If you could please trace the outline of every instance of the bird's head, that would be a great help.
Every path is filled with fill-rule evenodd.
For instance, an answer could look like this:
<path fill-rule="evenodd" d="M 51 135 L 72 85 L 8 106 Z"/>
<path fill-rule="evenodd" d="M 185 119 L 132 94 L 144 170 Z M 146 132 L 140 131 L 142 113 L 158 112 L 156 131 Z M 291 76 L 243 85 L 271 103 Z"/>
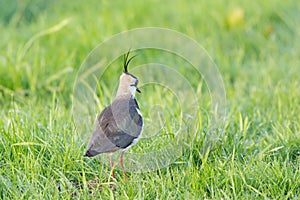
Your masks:
<path fill-rule="evenodd" d="M 120 81 L 119 86 L 117 93 L 117 96 L 121 96 L 131 94 L 129 95 L 135 96 L 135 92 L 137 91 L 137 92 L 141 93 L 141 92 L 137 86 L 138 84 L 138 78 L 128 72 L 128 65 L 130 62 L 135 56 L 133 56 L 129 58 L 129 56 L 130 50 L 128 53 L 124 55 L 124 63 L 123 68 L 124 66 L 124 71 L 120 77 Z"/>

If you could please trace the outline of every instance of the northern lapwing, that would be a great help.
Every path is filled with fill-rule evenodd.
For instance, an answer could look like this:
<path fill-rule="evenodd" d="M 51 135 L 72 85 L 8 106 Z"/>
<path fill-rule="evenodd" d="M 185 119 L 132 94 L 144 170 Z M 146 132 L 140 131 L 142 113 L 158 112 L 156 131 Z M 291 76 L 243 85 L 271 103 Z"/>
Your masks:
<path fill-rule="evenodd" d="M 128 66 L 130 62 L 135 56 L 129 58 L 130 51 L 124 55 L 124 72 L 121 74 L 118 88 L 116 96 L 111 104 L 105 108 L 97 118 L 92 136 L 86 151 L 85 156 L 92 157 L 102 153 L 110 153 L 110 165 L 112 169 L 112 177 L 114 177 L 114 164 L 112 158 L 112 153 L 118 150 L 121 150 L 120 159 L 119 161 L 125 177 L 127 178 L 123 163 L 123 158 L 124 152 L 137 142 L 142 132 L 144 123 L 138 104 L 135 98 L 135 92 L 141 92 L 137 86 L 138 84 L 138 78 L 128 72 Z"/>

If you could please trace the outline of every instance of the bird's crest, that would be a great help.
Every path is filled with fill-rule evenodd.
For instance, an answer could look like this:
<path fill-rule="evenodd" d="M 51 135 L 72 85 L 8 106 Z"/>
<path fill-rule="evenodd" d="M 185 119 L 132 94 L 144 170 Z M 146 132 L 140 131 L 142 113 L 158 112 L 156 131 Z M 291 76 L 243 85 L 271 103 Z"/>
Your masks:
<path fill-rule="evenodd" d="M 135 55 L 129 58 L 130 50 L 124 55 L 124 73 L 128 73 L 128 66 L 131 60 L 135 57 L 137 56 Z"/>

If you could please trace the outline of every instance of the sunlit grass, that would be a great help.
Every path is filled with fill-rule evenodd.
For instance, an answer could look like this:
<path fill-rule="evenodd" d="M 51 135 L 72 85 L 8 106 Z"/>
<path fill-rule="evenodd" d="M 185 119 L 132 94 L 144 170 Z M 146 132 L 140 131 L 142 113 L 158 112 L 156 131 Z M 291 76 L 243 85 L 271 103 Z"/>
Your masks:
<path fill-rule="evenodd" d="M 56 1 L 52 4 L 42 0 L 31 1 L 0 1 L 0 191 L 0 199 L 106 199 L 110 198 L 123 199 L 219 199 L 297 199 L 300 195 L 300 60 L 300 45 L 299 3 L 292 1 L 282 1 L 246 2 L 232 1 L 228 3 L 220 0 L 209 2 L 188 3 L 184 1 L 149 1 L 87 1 Z M 190 125 L 189 133 L 195 137 L 181 150 L 181 156 L 172 164 L 164 168 L 147 173 L 129 173 L 130 180 L 125 180 L 121 171 L 117 170 L 115 181 L 111 179 L 108 164 L 99 159 L 82 158 L 86 147 L 84 141 L 88 140 L 90 136 L 80 134 L 72 117 L 72 99 L 74 83 L 78 69 L 86 56 L 96 45 L 115 34 L 134 27 L 159 26 L 174 29 L 186 34 L 202 44 L 219 68 L 226 88 L 227 102 L 227 110 L 224 131 L 206 155 L 202 149 L 205 139 L 209 137 L 210 119 L 210 101 L 205 82 L 199 77 L 193 77 L 193 71 L 181 60 L 167 55 L 161 56 L 159 51 L 141 53 L 132 64 L 146 62 L 150 54 L 161 62 L 172 60 L 176 69 L 190 78 L 191 83 L 200 98 L 200 107 L 194 120 Z M 155 137 L 152 142 L 141 141 L 129 151 L 140 153 L 173 141 L 172 135 L 177 125 L 173 119 L 179 119 L 180 108 L 173 93 L 166 88 L 152 88 L 146 85 L 141 94 L 137 97 L 146 122 L 151 122 L 151 117 L 159 107 L 153 108 L 152 104 L 161 104 L 164 109 L 166 129 L 162 131 L 168 140 L 163 141 Z M 101 110 L 112 101 L 119 76 L 119 61 L 112 63 L 112 73 L 107 73 L 97 86 L 95 93 L 99 99 L 95 103 L 95 110 Z"/>

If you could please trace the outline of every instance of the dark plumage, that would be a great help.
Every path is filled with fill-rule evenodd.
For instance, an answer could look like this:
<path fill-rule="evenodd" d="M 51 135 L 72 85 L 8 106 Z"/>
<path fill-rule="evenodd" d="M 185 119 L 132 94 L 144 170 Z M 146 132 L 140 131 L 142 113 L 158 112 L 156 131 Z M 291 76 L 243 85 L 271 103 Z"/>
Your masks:
<path fill-rule="evenodd" d="M 118 98 L 113 101 L 113 103 L 104 109 L 98 117 L 95 126 L 92 138 L 88 147 L 88 149 L 85 155 L 89 157 L 95 156 L 101 153 L 112 152 L 120 149 L 124 149 L 131 145 L 134 139 L 137 139 L 140 134 L 142 130 L 143 122 L 142 116 L 138 112 L 137 110 L 139 107 L 136 100 L 133 98 Z"/>

